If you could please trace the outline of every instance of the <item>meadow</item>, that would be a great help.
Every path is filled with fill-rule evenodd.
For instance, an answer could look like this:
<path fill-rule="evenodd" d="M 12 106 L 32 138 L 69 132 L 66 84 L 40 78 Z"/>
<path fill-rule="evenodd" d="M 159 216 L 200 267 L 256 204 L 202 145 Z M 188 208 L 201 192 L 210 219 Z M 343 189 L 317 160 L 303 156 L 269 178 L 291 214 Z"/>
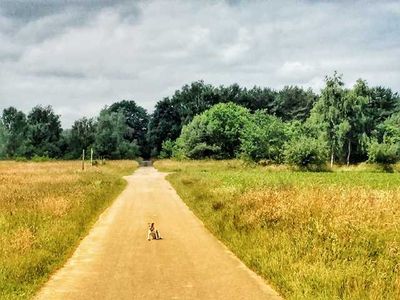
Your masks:
<path fill-rule="evenodd" d="M 204 223 L 206 227 L 236 254 L 246 264 L 260 275 L 287 299 L 400 299 L 400 165 L 391 168 L 392 173 L 383 172 L 377 166 L 337 167 L 331 172 L 306 172 L 294 171 L 285 166 L 262 166 L 247 165 L 240 161 L 181 161 L 162 160 L 155 162 L 155 167 L 162 171 L 172 172 L 167 177 L 183 200 Z"/>
<path fill-rule="evenodd" d="M 139 165 L 133 161 L 109 161 L 104 165 L 89 167 L 82 171 L 80 161 L 59 161 L 35 163 L 31 162 L 0 161 L 0 299 L 23 299 L 30 298 L 55 270 L 60 267 L 73 252 L 82 237 L 84 237 L 99 215 L 125 187 L 126 183 L 121 176 L 131 174 Z"/>

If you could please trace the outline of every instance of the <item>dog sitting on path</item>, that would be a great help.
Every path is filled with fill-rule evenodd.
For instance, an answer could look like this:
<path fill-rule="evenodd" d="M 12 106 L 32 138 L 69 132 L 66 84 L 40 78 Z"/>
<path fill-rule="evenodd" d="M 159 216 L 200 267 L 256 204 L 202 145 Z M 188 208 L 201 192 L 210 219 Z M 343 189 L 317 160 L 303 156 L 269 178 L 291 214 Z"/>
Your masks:
<path fill-rule="evenodd" d="M 155 227 L 155 224 L 153 223 L 148 223 L 149 227 L 148 231 L 147 240 L 150 241 L 150 239 L 154 239 L 157 240 L 162 239 L 162 238 L 159 232 Z"/>

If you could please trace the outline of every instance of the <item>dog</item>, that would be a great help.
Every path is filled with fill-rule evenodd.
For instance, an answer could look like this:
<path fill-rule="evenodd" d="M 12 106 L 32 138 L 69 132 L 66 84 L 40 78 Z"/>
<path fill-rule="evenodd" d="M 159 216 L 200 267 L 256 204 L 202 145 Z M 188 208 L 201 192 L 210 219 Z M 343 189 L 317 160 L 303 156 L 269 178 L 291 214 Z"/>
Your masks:
<path fill-rule="evenodd" d="M 155 227 L 155 224 L 153 223 L 148 223 L 149 227 L 147 236 L 147 240 L 150 241 L 152 239 L 158 240 L 162 239 L 162 238 L 159 232 Z"/>

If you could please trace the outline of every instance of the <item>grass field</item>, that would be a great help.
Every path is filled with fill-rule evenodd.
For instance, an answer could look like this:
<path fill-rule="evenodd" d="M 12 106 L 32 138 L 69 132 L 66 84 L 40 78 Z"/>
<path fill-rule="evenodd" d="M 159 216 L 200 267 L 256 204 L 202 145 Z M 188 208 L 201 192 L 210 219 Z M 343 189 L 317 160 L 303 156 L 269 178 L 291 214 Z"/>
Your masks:
<path fill-rule="evenodd" d="M 400 299 L 400 173 L 379 173 L 372 167 L 337 168 L 334 172 L 294 172 L 283 166 L 273 167 L 250 167 L 238 161 L 196 161 L 176 162 L 167 160 L 155 162 L 155 166 L 162 171 L 174 172 L 167 177 L 182 198 L 207 227 L 250 267 L 263 277 L 287 299 Z M 394 169 L 399 170 L 398 164 Z"/>
<path fill-rule="evenodd" d="M 30 298 L 35 292 L 48 278 L 51 273 L 63 264 L 72 253 L 79 241 L 87 232 L 98 216 L 111 202 L 125 186 L 122 176 L 132 173 L 137 166 L 137 162 L 129 161 L 110 161 L 105 165 L 94 167 L 89 167 L 84 171 L 80 170 L 80 162 L 65 162 L 26 163 L 22 162 L 0 162 L 0 299 L 23 299 Z"/>

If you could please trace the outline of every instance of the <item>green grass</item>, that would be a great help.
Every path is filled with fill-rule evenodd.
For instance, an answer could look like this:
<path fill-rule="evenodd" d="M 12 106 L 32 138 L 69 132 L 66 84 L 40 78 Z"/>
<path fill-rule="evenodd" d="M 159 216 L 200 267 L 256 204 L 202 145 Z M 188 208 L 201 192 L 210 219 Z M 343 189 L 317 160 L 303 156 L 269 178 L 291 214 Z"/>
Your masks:
<path fill-rule="evenodd" d="M 262 167 L 249 166 L 237 161 L 186 161 L 182 162 L 159 161 L 154 164 L 160 170 L 174 172 L 167 177 L 184 201 L 215 235 L 220 239 L 245 263 L 263 277 L 287 299 L 400 299 L 400 173 L 381 173 L 372 166 L 345 167 L 335 168 L 333 172 L 295 172 L 284 166 Z"/>
<path fill-rule="evenodd" d="M 66 260 L 73 252 L 81 239 L 85 236 L 100 214 L 126 186 L 126 181 L 121 177 L 133 172 L 137 166 L 137 162 L 129 161 L 111 161 L 104 165 L 96 167 L 89 167 L 84 172 L 80 170 L 80 162 L 54 162 L 41 163 L 13 162 L 0 162 L 0 299 L 26 299 L 32 296 L 57 268 L 61 267 Z"/>

